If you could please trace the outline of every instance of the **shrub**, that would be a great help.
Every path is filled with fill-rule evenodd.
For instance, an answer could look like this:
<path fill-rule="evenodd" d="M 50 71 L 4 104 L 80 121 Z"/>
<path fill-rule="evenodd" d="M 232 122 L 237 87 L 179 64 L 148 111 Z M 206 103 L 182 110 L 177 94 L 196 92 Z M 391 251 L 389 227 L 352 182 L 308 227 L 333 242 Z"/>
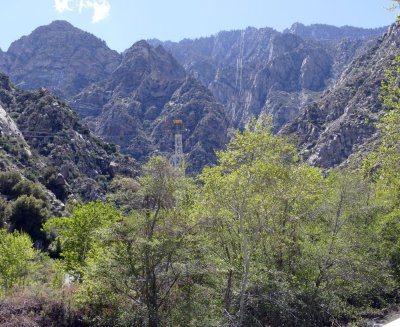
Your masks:
<path fill-rule="evenodd" d="M 41 227 L 45 220 L 49 214 L 43 201 L 32 196 L 22 195 L 13 203 L 12 208 L 11 214 L 9 218 L 10 226 L 11 231 L 17 230 L 26 232 L 36 241 L 45 240 L 45 234 L 41 231 Z"/>
<path fill-rule="evenodd" d="M 16 184 L 22 180 L 22 178 L 20 174 L 16 171 L 7 171 L 9 172 L 4 172 L 0 173 L 0 192 L 5 195 L 12 195 L 13 193 L 13 188 Z"/>

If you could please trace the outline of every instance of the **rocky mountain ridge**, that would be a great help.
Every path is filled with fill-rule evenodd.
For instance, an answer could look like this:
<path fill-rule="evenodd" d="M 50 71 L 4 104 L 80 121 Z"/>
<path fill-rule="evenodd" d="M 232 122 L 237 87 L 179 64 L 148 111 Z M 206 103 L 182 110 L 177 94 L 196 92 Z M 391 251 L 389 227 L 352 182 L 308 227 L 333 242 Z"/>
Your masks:
<path fill-rule="evenodd" d="M 376 135 L 375 123 L 377 122 L 381 108 L 381 104 L 379 100 L 379 92 L 381 83 L 385 75 L 385 69 L 391 66 L 395 57 L 400 55 L 400 24 L 396 23 L 391 26 L 386 34 L 375 43 L 373 47 L 356 59 L 352 63 L 343 73 L 339 79 L 324 93 L 319 101 L 308 105 L 302 114 L 284 128 L 282 132 L 289 134 L 296 134 L 299 139 L 300 150 L 309 163 L 326 168 L 340 164 L 348 158 L 357 147 L 367 146 Z"/>
<path fill-rule="evenodd" d="M 282 34 L 270 28 L 249 28 L 239 31 L 221 32 L 213 36 L 192 40 L 184 40 L 180 42 L 161 42 L 157 40 L 150 40 L 151 44 L 162 44 L 182 64 L 189 73 L 202 81 L 212 92 L 216 99 L 225 106 L 227 114 L 235 127 L 241 127 L 250 116 L 265 113 L 273 115 L 275 130 L 279 130 L 282 126 L 296 117 L 308 103 L 316 101 L 325 89 L 337 79 L 349 63 L 371 45 L 371 41 L 383 33 L 384 29 L 337 28 L 332 26 L 322 25 L 307 26 L 296 24 Z"/>
<path fill-rule="evenodd" d="M 20 90 L 14 86 L 6 75 L 0 74 L 0 158 L 1 171 L 19 171 L 21 175 L 34 181 L 46 184 L 43 176 L 50 172 L 58 179 L 58 186 L 64 187 L 66 192 L 65 196 L 69 195 L 87 200 L 93 200 L 104 196 L 107 184 L 115 175 L 134 176 L 138 170 L 137 164 L 130 158 L 120 154 L 114 145 L 107 144 L 91 133 L 86 125 L 81 123 L 78 117 L 64 101 L 52 95 L 49 91 L 42 89 L 33 92 Z M 57 194 L 57 185 L 52 185 L 55 189 L 49 188 Z"/>
<path fill-rule="evenodd" d="M 185 71 L 173 57 L 161 47 L 154 48 L 144 41 L 139 41 L 125 52 L 121 64 L 105 79 L 99 83 L 93 84 L 77 95 L 71 102 L 76 111 L 87 121 L 92 130 L 97 134 L 120 145 L 123 151 L 130 154 L 139 160 L 144 159 L 151 153 L 161 153 L 169 156 L 174 147 L 174 132 L 173 120 L 184 120 L 184 135 L 183 151 L 187 154 L 188 172 L 198 172 L 206 164 L 215 162 L 214 150 L 222 148 L 227 142 L 227 134 L 228 122 L 225 116 L 223 107 L 215 101 L 210 92 L 194 78 L 187 76 Z"/>
<path fill-rule="evenodd" d="M 327 101 L 327 96 L 343 78 L 342 74 L 355 58 L 376 48 L 377 37 L 383 29 L 361 29 L 349 27 L 338 28 L 319 24 L 308 26 L 296 23 L 282 34 L 270 28 L 250 28 L 240 31 L 221 32 L 213 36 L 192 40 L 184 40 L 178 43 L 154 40 L 137 42 L 122 54 L 110 50 L 103 41 L 62 21 L 56 21 L 47 26 L 38 28 L 32 34 L 14 42 L 7 52 L 0 52 L 0 69 L 7 71 L 19 86 L 28 89 L 43 86 L 67 99 L 72 107 L 97 135 L 121 146 L 123 151 L 142 161 L 152 154 L 160 153 L 169 156 L 173 153 L 175 127 L 172 123 L 174 119 L 182 119 L 186 125 L 183 130 L 184 150 L 188 157 L 189 171 L 198 172 L 204 165 L 215 162 L 214 150 L 222 148 L 227 141 L 227 132 L 230 127 L 242 127 L 250 116 L 265 113 L 272 115 L 275 131 L 279 131 L 285 124 L 292 124 L 283 129 L 300 135 L 303 153 L 312 163 L 323 166 L 336 165 L 346 158 L 353 149 L 353 144 L 359 144 L 357 130 L 352 130 L 352 138 L 357 139 L 342 154 L 342 150 L 330 152 L 331 160 L 319 159 L 320 154 L 310 154 L 303 147 L 311 149 L 318 142 L 312 138 L 321 135 L 309 133 L 308 127 L 293 127 L 300 121 L 296 118 L 313 119 L 307 115 L 311 108 Z M 354 72 L 352 87 L 356 88 L 362 77 Z M 375 82 L 371 91 L 376 96 L 379 82 Z M 369 135 L 375 130 L 369 126 L 364 134 Z M 376 69 L 374 65 L 367 69 Z"/>
<path fill-rule="evenodd" d="M 184 150 L 188 157 L 188 169 L 198 171 L 206 164 L 215 162 L 214 150 L 222 148 L 227 141 L 228 120 L 221 105 L 217 103 L 208 90 L 195 80 L 187 75 L 183 67 L 168 53 L 161 47 L 154 48 L 144 41 L 137 42 L 121 55 L 109 49 L 104 42 L 91 35 L 76 28 L 66 22 L 56 21 L 46 26 L 40 27 L 30 34 L 13 43 L 0 62 L 0 67 L 4 67 L 15 83 L 26 89 L 44 87 L 66 99 L 97 134 L 121 146 L 122 150 L 140 160 L 145 161 L 151 153 L 161 153 L 170 156 L 174 148 L 174 126 L 171 126 L 173 118 L 183 119 L 185 125 Z M 207 125 L 203 121 L 217 121 L 219 134 L 210 134 Z M 198 139 L 203 135 L 208 135 L 207 139 Z M 192 99 L 188 100 L 189 93 L 193 95 Z"/>
<path fill-rule="evenodd" d="M 284 30 L 283 33 L 288 33 L 297 35 L 303 38 L 307 38 L 319 40 L 327 40 L 356 39 L 364 39 L 373 38 L 386 32 L 387 27 L 373 28 L 359 28 L 351 26 L 345 26 L 339 27 L 323 24 L 317 24 L 305 25 L 298 22 L 293 24 L 290 28 Z"/>

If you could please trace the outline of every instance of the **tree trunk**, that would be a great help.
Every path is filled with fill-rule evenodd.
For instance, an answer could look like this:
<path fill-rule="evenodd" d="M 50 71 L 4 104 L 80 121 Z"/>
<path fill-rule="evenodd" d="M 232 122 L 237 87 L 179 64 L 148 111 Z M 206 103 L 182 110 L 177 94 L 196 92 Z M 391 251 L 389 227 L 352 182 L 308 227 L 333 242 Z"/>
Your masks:
<path fill-rule="evenodd" d="M 233 271 L 230 269 L 228 273 L 227 284 L 225 292 L 224 301 L 224 307 L 226 312 L 229 313 L 230 311 L 231 302 L 232 292 L 232 285 L 233 275 Z"/>
<path fill-rule="evenodd" d="M 245 300 L 245 293 L 247 289 L 247 285 L 248 281 L 250 266 L 250 260 L 248 247 L 247 240 L 247 235 L 244 229 L 244 225 L 243 218 L 241 214 L 238 215 L 240 224 L 239 228 L 243 238 L 243 255 L 245 268 L 241 283 L 240 296 L 240 303 L 239 308 L 238 321 L 237 325 L 238 327 L 242 326 L 244 318 Z"/>

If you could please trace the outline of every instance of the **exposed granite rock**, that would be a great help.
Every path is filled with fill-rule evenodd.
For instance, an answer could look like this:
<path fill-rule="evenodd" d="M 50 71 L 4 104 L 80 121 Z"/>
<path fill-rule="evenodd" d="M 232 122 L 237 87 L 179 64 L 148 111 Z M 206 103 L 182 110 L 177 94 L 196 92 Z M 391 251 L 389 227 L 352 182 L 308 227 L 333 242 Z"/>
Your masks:
<path fill-rule="evenodd" d="M 304 113 L 283 129 L 283 133 L 294 133 L 298 135 L 301 151 L 309 163 L 326 168 L 340 164 L 352 154 L 355 148 L 367 143 L 373 138 L 376 131 L 374 124 L 378 120 L 381 104 L 378 98 L 381 81 L 384 77 L 384 69 L 390 66 L 395 56 L 400 54 L 400 26 L 398 23 L 391 26 L 386 34 L 382 38 L 375 42 L 374 46 L 365 53 L 356 59 L 352 63 L 344 72 L 337 82 L 324 93 L 320 101 L 307 105 Z"/>
<path fill-rule="evenodd" d="M 30 90 L 45 87 L 66 99 L 77 93 L 89 84 L 100 80 L 113 71 L 118 65 L 121 59 L 118 53 L 109 49 L 105 42 L 90 34 L 79 29 L 64 21 L 55 21 L 48 25 L 40 27 L 33 31 L 29 36 L 25 36 L 11 44 L 7 52 L 7 62 L 0 58 L 0 68 L 10 75 L 14 83 L 25 89 Z"/>
<path fill-rule="evenodd" d="M 184 152 L 188 154 L 188 172 L 198 172 L 206 164 L 215 162 L 214 149 L 221 149 L 226 142 L 228 123 L 224 115 L 224 108 L 216 102 L 211 93 L 202 85 L 193 78 L 187 78 L 184 68 L 161 46 L 154 48 L 144 41 L 139 41 L 125 52 L 121 63 L 112 74 L 101 82 L 90 86 L 77 95 L 71 102 L 76 111 L 87 121 L 92 130 L 97 134 L 121 146 L 121 150 L 144 162 L 150 154 L 161 152 L 168 156 L 172 153 L 174 146 L 173 140 L 174 134 L 172 123 L 173 119 L 183 119 L 186 130 L 184 138 Z M 208 134 L 210 126 L 205 123 L 218 124 L 218 133 Z"/>
<path fill-rule="evenodd" d="M 283 34 L 269 28 L 250 28 L 240 31 L 221 32 L 213 36 L 192 40 L 184 40 L 178 43 L 151 40 L 151 44 L 163 44 L 185 68 L 188 72 L 200 80 L 210 89 L 218 101 L 225 105 L 227 115 L 235 127 L 241 127 L 252 114 L 258 116 L 261 112 L 273 114 L 274 130 L 279 130 L 283 125 L 301 113 L 306 103 L 317 100 L 323 91 L 337 79 L 350 61 L 370 46 L 369 41 L 383 33 L 383 29 L 372 30 L 348 27 L 339 28 L 323 25 L 306 26 L 298 24 Z"/>

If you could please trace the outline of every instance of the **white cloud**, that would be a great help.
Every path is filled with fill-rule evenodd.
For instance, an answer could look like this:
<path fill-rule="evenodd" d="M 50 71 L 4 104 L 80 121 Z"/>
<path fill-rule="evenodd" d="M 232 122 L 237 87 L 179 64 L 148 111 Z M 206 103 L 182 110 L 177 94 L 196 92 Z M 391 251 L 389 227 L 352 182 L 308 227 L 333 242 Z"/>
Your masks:
<path fill-rule="evenodd" d="M 79 12 L 81 13 L 83 9 L 87 8 L 88 9 L 93 9 L 92 23 L 96 23 L 106 18 L 109 14 L 111 7 L 110 3 L 106 0 L 80 0 L 79 8 Z"/>
<path fill-rule="evenodd" d="M 73 0 L 55 0 L 55 8 L 57 12 L 62 13 L 66 11 L 70 11 L 73 9 L 70 6 L 70 2 Z"/>
<path fill-rule="evenodd" d="M 108 16 L 111 9 L 111 6 L 108 0 L 55 0 L 55 8 L 57 12 L 62 13 L 66 11 L 73 11 L 77 9 L 80 14 L 84 9 L 88 9 L 93 10 L 93 14 L 91 19 L 92 23 L 96 23 L 101 21 Z"/>

